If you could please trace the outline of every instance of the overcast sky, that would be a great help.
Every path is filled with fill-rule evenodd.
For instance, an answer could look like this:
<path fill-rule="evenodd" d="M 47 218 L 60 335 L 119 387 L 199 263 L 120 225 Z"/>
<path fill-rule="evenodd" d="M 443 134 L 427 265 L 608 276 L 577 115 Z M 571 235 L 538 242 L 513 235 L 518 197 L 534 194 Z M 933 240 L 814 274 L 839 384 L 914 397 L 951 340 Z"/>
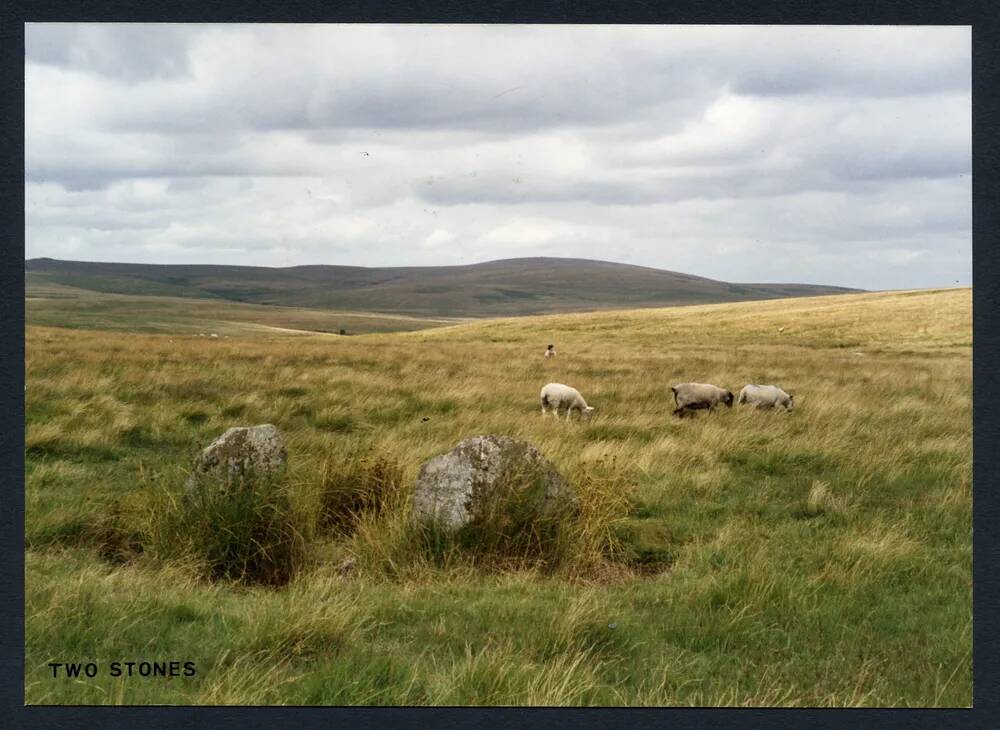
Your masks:
<path fill-rule="evenodd" d="M 645 265 L 732 281 L 821 283 L 868 288 L 903 288 L 971 284 L 971 36 L 968 28 L 643 26 L 112 25 L 30 24 L 26 27 L 26 257 L 157 263 L 435 265 L 527 256 L 585 257 Z"/>

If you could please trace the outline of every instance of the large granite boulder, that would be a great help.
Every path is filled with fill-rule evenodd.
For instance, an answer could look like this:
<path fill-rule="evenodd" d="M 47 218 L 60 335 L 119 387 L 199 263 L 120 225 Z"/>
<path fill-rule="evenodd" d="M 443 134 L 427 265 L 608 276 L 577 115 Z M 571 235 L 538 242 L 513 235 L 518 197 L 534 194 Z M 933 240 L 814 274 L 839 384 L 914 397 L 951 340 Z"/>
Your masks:
<path fill-rule="evenodd" d="M 196 460 L 187 484 L 188 492 L 193 492 L 202 481 L 209 479 L 215 482 L 236 483 L 254 479 L 266 479 L 277 475 L 286 465 L 287 454 L 280 431 L 270 423 L 255 426 L 230 428 L 203 450 Z"/>
<path fill-rule="evenodd" d="M 489 520 L 494 513 L 514 507 L 521 513 L 540 518 L 557 517 L 576 506 L 576 497 L 571 487 L 552 464 L 531 443 L 501 435 L 485 435 L 464 439 L 449 452 L 433 458 L 421 466 L 413 496 L 413 509 L 417 520 L 452 531 L 458 530 L 475 521 Z"/>

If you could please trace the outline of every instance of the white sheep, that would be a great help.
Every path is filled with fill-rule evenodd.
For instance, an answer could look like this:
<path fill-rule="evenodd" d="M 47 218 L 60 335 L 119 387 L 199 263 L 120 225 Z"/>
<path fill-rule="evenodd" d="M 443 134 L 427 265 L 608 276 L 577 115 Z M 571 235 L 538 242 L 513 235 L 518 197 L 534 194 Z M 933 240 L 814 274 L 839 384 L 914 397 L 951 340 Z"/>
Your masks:
<path fill-rule="evenodd" d="M 544 357 L 548 358 L 556 356 L 556 352 L 554 346 L 555 345 L 550 344 L 544 354 Z"/>
<path fill-rule="evenodd" d="M 739 393 L 738 404 L 749 404 L 756 408 L 770 409 L 781 405 L 788 411 L 793 410 L 794 406 L 793 396 L 779 387 L 772 385 L 747 384 Z"/>
<path fill-rule="evenodd" d="M 549 383 L 543 387 L 540 393 L 542 417 L 548 413 L 548 409 L 552 408 L 557 420 L 561 406 L 566 408 L 566 420 L 570 420 L 570 415 L 574 409 L 578 410 L 581 418 L 585 417 L 589 418 L 595 409 L 588 405 L 580 393 L 575 388 L 559 383 Z"/>
<path fill-rule="evenodd" d="M 733 394 L 729 391 L 714 385 L 697 383 L 682 383 L 671 388 L 677 407 L 672 414 L 682 418 L 686 412 L 701 409 L 713 409 L 720 402 L 731 408 L 734 398 Z"/>

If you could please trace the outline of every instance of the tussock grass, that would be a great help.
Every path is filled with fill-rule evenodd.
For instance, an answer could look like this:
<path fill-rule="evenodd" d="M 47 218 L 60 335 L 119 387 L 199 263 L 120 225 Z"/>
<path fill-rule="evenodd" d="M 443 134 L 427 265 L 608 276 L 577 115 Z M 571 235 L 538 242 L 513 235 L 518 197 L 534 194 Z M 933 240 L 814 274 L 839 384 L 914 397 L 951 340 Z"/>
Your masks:
<path fill-rule="evenodd" d="M 325 462 L 319 522 L 321 529 L 329 524 L 330 504 L 336 508 L 342 534 L 349 534 L 349 555 L 361 561 L 369 575 L 391 579 L 436 580 L 440 569 L 446 572 L 491 571 L 534 571 L 582 581 L 607 579 L 615 573 L 614 561 L 624 565 L 626 549 L 620 544 L 614 528 L 628 517 L 630 488 L 616 469 L 603 463 L 569 481 L 573 496 L 558 500 L 541 516 L 535 511 L 547 484 L 542 473 L 513 472 L 500 475 L 488 499 L 482 501 L 469 524 L 453 533 L 431 525 L 418 524 L 411 515 L 412 476 L 407 480 L 397 462 L 383 454 L 368 455 L 338 460 L 335 467 Z"/>
<path fill-rule="evenodd" d="M 869 706 L 902 705 L 966 706 L 971 703 L 971 297 L 967 289 L 498 320 L 393 335 L 201 338 L 29 326 L 26 331 L 26 700 L 31 703 L 550 704 Z M 434 552 L 410 520 L 410 491 L 421 463 L 473 434 L 500 433 L 532 441 L 578 490 L 578 508 L 548 536 L 510 529 Z M 283 481 L 230 514 L 209 502 L 182 520 L 178 490 L 197 451 L 230 426 L 272 422 L 285 433 L 291 461 Z M 726 409 L 680 421 L 670 417 L 669 385 L 690 379 L 736 389 L 749 382 L 773 382 L 797 395 L 793 413 Z M 51 681 L 46 662 L 137 658 L 191 658 L 199 675 L 160 685 L 98 676 L 84 684 Z M 253 543 L 248 534 L 228 540 L 261 515 L 278 545 L 296 545 L 277 585 L 261 585 L 221 568 L 213 581 L 210 555 L 237 556 L 229 565 L 253 566 L 251 556 L 225 547 Z M 576 386 L 598 410 L 590 423 L 540 418 L 537 392 L 549 380 Z M 547 362 L 538 355 L 553 341 L 560 354 Z M 349 574 L 337 569 L 346 557 L 357 562 Z"/>
<path fill-rule="evenodd" d="M 377 454 L 349 454 L 325 461 L 320 470 L 320 502 L 318 522 L 321 529 L 348 531 L 366 514 L 381 516 L 394 500 L 398 501 L 403 489 L 403 469 L 393 456 Z"/>
<path fill-rule="evenodd" d="M 250 479 L 235 481 L 203 478 L 193 493 L 173 494 L 165 500 L 153 523 L 149 540 L 158 557 L 164 561 L 183 561 L 197 566 L 198 574 L 206 578 L 279 586 L 289 582 L 304 563 L 305 547 L 301 523 L 282 484 L 268 479 Z"/>
<path fill-rule="evenodd" d="M 813 482 L 806 499 L 804 511 L 805 516 L 812 517 L 839 512 L 842 508 L 840 502 L 832 495 L 828 483 L 818 480 Z"/>

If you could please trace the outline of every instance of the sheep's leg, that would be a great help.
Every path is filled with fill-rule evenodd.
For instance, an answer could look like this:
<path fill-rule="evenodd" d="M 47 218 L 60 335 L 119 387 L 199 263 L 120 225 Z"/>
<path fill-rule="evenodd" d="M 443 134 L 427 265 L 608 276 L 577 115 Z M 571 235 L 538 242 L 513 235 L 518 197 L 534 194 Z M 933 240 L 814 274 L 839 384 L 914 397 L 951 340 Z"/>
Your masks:
<path fill-rule="evenodd" d="M 683 408 L 685 407 L 678 407 L 673 411 L 673 415 L 679 417 L 679 418 L 683 418 L 685 409 Z"/>
<path fill-rule="evenodd" d="M 571 420 L 571 416 L 573 409 L 572 405 L 566 409 L 566 419 L 567 421 Z"/>

